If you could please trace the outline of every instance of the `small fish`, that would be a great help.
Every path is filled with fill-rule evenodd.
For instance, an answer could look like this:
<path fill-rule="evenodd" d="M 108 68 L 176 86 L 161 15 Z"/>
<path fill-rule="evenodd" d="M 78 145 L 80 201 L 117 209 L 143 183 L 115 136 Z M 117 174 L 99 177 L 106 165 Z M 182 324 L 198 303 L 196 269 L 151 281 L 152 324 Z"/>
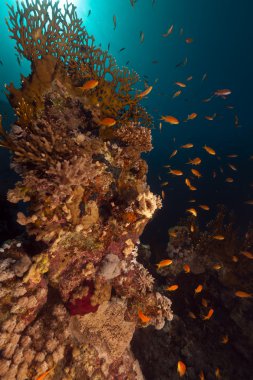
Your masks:
<path fill-rule="evenodd" d="M 110 49 L 110 41 L 108 44 L 108 52 Z"/>
<path fill-rule="evenodd" d="M 203 99 L 202 102 L 206 103 L 210 102 L 213 98 L 213 96 L 211 96 L 211 97 Z"/>
<path fill-rule="evenodd" d="M 169 173 L 174 175 L 177 176 L 182 176 L 183 174 L 183 172 L 179 170 L 175 169 L 170 169 Z"/>
<path fill-rule="evenodd" d="M 190 311 L 189 310 L 188 316 L 193 319 L 197 319 L 196 315 L 192 312 Z"/>
<path fill-rule="evenodd" d="M 200 283 L 195 289 L 194 291 L 196 295 L 197 294 L 198 294 L 202 292 L 203 288 L 203 287 Z"/>
<path fill-rule="evenodd" d="M 167 186 L 169 183 L 170 182 L 166 181 L 162 183 L 161 184 L 162 188 L 163 186 Z"/>
<path fill-rule="evenodd" d="M 192 174 L 196 176 L 194 177 L 201 178 L 202 176 L 202 174 L 196 169 L 191 169 Z"/>
<path fill-rule="evenodd" d="M 138 310 L 138 315 L 142 322 L 144 323 L 148 323 L 151 319 L 151 318 L 145 315 L 142 311 L 143 310 Z"/>
<path fill-rule="evenodd" d="M 201 370 L 199 374 L 199 380 L 205 380 L 205 378 L 203 370 Z"/>
<path fill-rule="evenodd" d="M 152 64 L 158 64 L 160 62 L 158 60 L 154 60 L 153 59 Z M 156 83 L 158 80 L 155 82 Z"/>
<path fill-rule="evenodd" d="M 185 375 L 186 371 L 186 366 L 182 361 L 178 361 L 177 367 L 177 371 L 180 377 L 183 377 Z"/>
<path fill-rule="evenodd" d="M 178 152 L 178 150 L 174 150 L 171 154 L 169 158 L 170 159 L 175 156 Z"/>
<path fill-rule="evenodd" d="M 241 251 L 240 253 L 245 256 L 245 257 L 249 259 L 253 259 L 253 254 L 251 252 L 247 251 Z"/>
<path fill-rule="evenodd" d="M 119 52 L 121 52 L 125 50 L 127 48 L 124 47 L 120 49 Z"/>
<path fill-rule="evenodd" d="M 198 116 L 197 113 L 193 113 L 189 114 L 186 120 L 193 120 Z"/>
<path fill-rule="evenodd" d="M 168 259 L 160 261 L 157 265 L 156 263 L 156 265 L 158 269 L 171 265 L 173 262 L 172 260 Z"/>
<path fill-rule="evenodd" d="M 176 285 L 172 285 L 165 288 L 165 290 L 170 291 L 176 291 L 179 287 L 179 286 L 175 284 Z"/>
<path fill-rule="evenodd" d="M 176 231 L 170 231 L 168 232 L 170 237 L 176 238 L 177 236 L 177 235 Z"/>
<path fill-rule="evenodd" d="M 134 6 L 137 1 L 138 0 L 130 0 L 130 2 L 132 6 L 133 8 Z"/>
<path fill-rule="evenodd" d="M 139 98 L 142 98 L 149 94 L 151 92 L 153 88 L 153 86 L 149 86 L 147 89 L 140 93 L 141 94 L 135 95 Z"/>
<path fill-rule="evenodd" d="M 213 265 L 213 269 L 218 270 L 220 270 L 222 267 L 222 265 L 218 263 Z"/>
<path fill-rule="evenodd" d="M 191 224 L 190 229 L 190 230 L 192 234 L 195 230 L 194 226 Z"/>
<path fill-rule="evenodd" d="M 197 217 L 197 213 L 196 209 L 192 208 L 190 208 L 186 210 L 187 212 L 191 214 L 195 217 Z"/>
<path fill-rule="evenodd" d="M 191 269 L 190 271 L 190 267 L 189 264 L 184 264 L 183 268 L 185 272 L 186 273 L 190 273 Z"/>
<path fill-rule="evenodd" d="M 187 178 L 185 178 L 185 183 L 190 189 L 192 186 L 190 180 Z"/>
<path fill-rule="evenodd" d="M 233 165 L 229 163 L 228 165 L 233 171 L 237 171 L 237 168 Z"/>
<path fill-rule="evenodd" d="M 190 81 L 193 79 L 193 76 L 188 76 L 190 77 L 186 77 L 188 78 L 185 80 Z"/>
<path fill-rule="evenodd" d="M 115 15 L 113 15 L 113 19 L 114 29 L 115 31 L 117 24 L 117 20 Z"/>
<path fill-rule="evenodd" d="M 192 143 L 188 143 L 186 144 L 181 146 L 180 148 L 187 149 L 192 148 L 194 145 Z"/>
<path fill-rule="evenodd" d="M 202 306 L 207 307 L 208 305 L 208 303 L 206 299 L 204 298 L 203 297 L 201 301 L 202 305 Z"/>
<path fill-rule="evenodd" d="M 99 82 L 98 80 L 90 80 L 86 82 L 80 87 L 77 87 L 80 89 L 84 91 L 87 91 L 95 88 L 95 86 L 96 88 Z"/>
<path fill-rule="evenodd" d="M 235 294 L 237 297 L 242 298 L 251 298 L 252 296 L 253 295 L 247 292 L 243 291 L 238 290 L 240 291 L 236 291 Z"/>
<path fill-rule="evenodd" d="M 190 161 L 186 164 L 197 165 L 198 165 L 203 161 L 198 157 L 197 157 L 192 160 L 188 160 Z"/>
<path fill-rule="evenodd" d="M 163 189 L 161 192 L 161 195 L 162 199 L 165 199 L 165 193 Z"/>
<path fill-rule="evenodd" d="M 225 179 L 225 182 L 229 183 L 233 183 L 234 181 L 234 179 L 230 177 L 229 177 Z"/>
<path fill-rule="evenodd" d="M 206 211 L 209 211 L 210 209 L 211 208 L 207 205 L 202 204 L 198 206 L 200 207 L 200 208 Z"/>
<path fill-rule="evenodd" d="M 214 149 L 208 146 L 204 145 L 203 148 L 205 151 L 211 155 L 216 155 L 216 153 Z"/>
<path fill-rule="evenodd" d="M 179 124 L 179 120 L 176 117 L 169 115 L 165 116 L 162 116 L 161 119 L 162 120 L 173 125 L 175 125 Z"/>
<path fill-rule="evenodd" d="M 238 156 L 238 154 L 230 154 L 226 156 L 229 158 L 237 158 Z"/>
<path fill-rule="evenodd" d="M 207 73 L 204 73 L 202 77 L 202 83 L 207 77 Z"/>
<path fill-rule="evenodd" d="M 0 65 L 3 65 L 3 61 L 1 59 L 0 61 Z"/>
<path fill-rule="evenodd" d="M 159 129 L 161 132 L 162 128 L 162 123 L 160 121 L 159 125 Z"/>
<path fill-rule="evenodd" d="M 179 90 L 175 92 L 172 96 L 173 99 L 179 96 L 182 92 L 183 91 Z"/>
<path fill-rule="evenodd" d="M 226 238 L 222 235 L 215 235 L 211 237 L 215 240 L 221 241 L 225 239 Z"/>
<path fill-rule="evenodd" d="M 108 127 L 114 126 L 116 124 L 116 120 L 112 118 L 105 118 L 100 121 L 100 125 Z"/>
<path fill-rule="evenodd" d="M 220 369 L 217 367 L 215 371 L 215 375 L 217 379 L 220 379 L 221 377 L 220 373 Z"/>
<path fill-rule="evenodd" d="M 180 36 L 182 36 L 184 32 L 184 30 L 181 26 L 179 33 Z"/>
<path fill-rule="evenodd" d="M 91 10 L 89 10 L 88 13 L 87 17 L 89 17 L 91 14 Z"/>
<path fill-rule="evenodd" d="M 197 201 L 195 199 L 191 199 L 190 201 L 189 199 L 189 203 L 195 203 Z"/>
<path fill-rule="evenodd" d="M 208 313 L 206 313 L 208 314 L 203 316 L 203 321 L 206 321 L 211 318 L 214 312 L 213 308 L 212 310 L 211 308 Z"/>
<path fill-rule="evenodd" d="M 143 43 L 144 41 L 145 36 L 144 32 L 141 31 L 140 34 L 140 42 Z"/>
<path fill-rule="evenodd" d="M 186 86 L 187 85 L 181 82 L 175 82 L 176 85 L 182 88 L 185 88 Z"/>
<path fill-rule="evenodd" d="M 223 344 L 227 344 L 229 340 L 229 339 L 228 335 L 224 335 L 224 337 L 223 335 L 220 342 Z"/>
<path fill-rule="evenodd" d="M 215 179 L 217 175 L 215 170 L 214 172 L 213 170 L 212 177 Z"/>
<path fill-rule="evenodd" d="M 188 58 L 186 57 L 185 59 L 177 64 L 176 63 L 176 68 L 181 67 L 185 67 L 186 66 L 188 62 Z"/>
<path fill-rule="evenodd" d="M 253 205 L 253 200 L 248 200 L 243 203 L 250 205 Z"/>
<path fill-rule="evenodd" d="M 193 38 L 186 38 L 185 41 L 187 44 L 191 44 L 193 42 Z"/>
<path fill-rule="evenodd" d="M 41 375 L 37 378 L 35 379 L 38 380 L 44 380 L 48 374 L 53 370 L 51 369 L 49 370 L 48 370 Z"/>
<path fill-rule="evenodd" d="M 216 96 L 224 97 L 229 95 L 233 92 L 229 89 L 219 89 L 215 91 L 214 94 Z"/>
<path fill-rule="evenodd" d="M 238 262 L 239 260 L 237 256 L 233 255 L 231 259 L 233 262 Z"/>
<path fill-rule="evenodd" d="M 172 34 L 174 27 L 174 25 L 171 25 L 168 29 L 166 33 L 161 35 L 164 37 L 168 37 L 171 33 Z"/>

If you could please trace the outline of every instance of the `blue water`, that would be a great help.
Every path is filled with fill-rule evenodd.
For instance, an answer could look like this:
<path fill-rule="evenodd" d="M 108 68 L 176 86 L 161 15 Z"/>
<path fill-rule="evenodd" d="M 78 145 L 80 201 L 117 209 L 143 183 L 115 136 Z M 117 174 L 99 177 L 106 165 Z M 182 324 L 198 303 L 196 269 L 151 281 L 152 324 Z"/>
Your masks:
<path fill-rule="evenodd" d="M 252 45 L 253 35 L 252 17 L 253 11 L 253 2 L 249 0 L 238 1 L 232 0 L 156 0 L 153 6 L 151 0 L 140 0 L 132 7 L 129 0 L 81 0 L 75 3 L 89 33 L 94 35 L 97 44 L 101 43 L 103 49 L 107 49 L 110 42 L 110 52 L 117 60 L 119 66 L 125 65 L 129 60 L 128 67 L 138 72 L 141 78 L 145 75 L 149 85 L 153 85 L 153 90 L 143 104 L 153 116 L 155 129 L 152 130 L 154 150 L 145 156 L 149 166 L 148 181 L 153 192 L 161 194 L 161 182 L 168 181 L 170 186 L 164 188 L 165 194 L 164 206 L 147 228 L 142 240 L 147 241 L 151 231 L 156 240 L 166 241 L 168 228 L 178 223 L 179 219 L 185 215 L 186 208 L 194 206 L 187 201 L 193 198 L 197 200 L 197 204 L 208 204 L 211 208 L 211 212 L 199 211 L 199 220 L 203 226 L 216 214 L 216 204 L 224 203 L 230 211 L 234 209 L 238 225 L 245 226 L 252 218 L 253 206 L 245 205 L 244 201 L 253 198 L 253 187 L 249 187 L 253 180 L 252 160 L 248 159 L 253 153 L 252 93 L 253 83 L 252 71 L 253 63 Z M 4 84 L 14 82 L 16 86 L 20 86 L 20 73 L 27 75 L 30 70 L 29 62 L 22 61 L 21 67 L 17 64 L 13 41 L 9 39 L 4 19 L 7 15 L 7 6 L 2 2 L 0 16 L 0 32 L 1 38 L 0 59 L 3 63 L 0 67 L 0 112 L 6 114 L 3 124 L 7 125 L 14 119 L 4 94 Z M 184 183 L 185 176 L 173 178 L 163 166 L 170 163 L 173 168 L 183 170 L 189 178 L 189 165 L 185 164 L 189 159 L 200 156 L 204 162 L 198 168 L 203 175 L 202 179 L 191 181 L 199 189 L 195 192 L 190 192 Z M 1 167 L 0 176 L 0 191 L 3 192 L 16 180 L 8 168 L 8 154 L 0 150 Z M 174 115 L 181 121 L 194 111 L 199 114 L 195 120 L 174 126 L 164 123 L 161 131 L 158 127 L 161 115 Z M 229 88 L 233 92 L 226 100 L 215 98 L 210 103 L 203 103 L 202 99 L 207 98 L 218 88 Z M 181 151 L 169 161 L 169 155 L 181 145 L 189 142 L 194 143 L 194 150 Z M 178 98 L 172 100 L 172 94 L 179 88 L 174 85 L 175 80 L 185 82 L 187 86 Z M 220 158 L 210 156 L 201 148 L 205 144 L 214 148 Z M 166 38 L 161 37 L 173 23 L 173 33 Z M 206 121 L 204 115 L 219 114 L 214 121 Z M 233 163 L 239 169 L 235 173 L 226 164 Z M 186 58 L 189 60 L 185 67 L 175 67 Z M 225 155 L 234 153 L 239 154 L 239 158 L 229 159 Z M 234 121 L 235 113 L 239 118 L 239 127 L 235 128 Z M 186 37 L 194 38 L 192 44 L 185 44 Z M 224 181 L 228 177 L 233 177 L 235 182 L 231 184 Z M 117 25 L 114 31 L 113 15 L 116 15 Z M 225 105 L 234 105 L 234 110 L 225 109 Z M 144 32 L 144 42 L 140 42 L 140 32 Z M 202 76 L 207 72 L 207 79 L 202 82 Z M 192 81 L 186 82 L 187 77 L 193 75 Z M 215 169 L 217 176 L 214 180 L 212 174 Z M 178 34 L 181 27 L 184 31 L 182 35 Z M 144 90 L 144 82 L 138 87 Z M 220 167 L 225 171 L 222 175 Z M 126 49 L 119 53 L 120 48 Z M 13 4 L 14 0 L 6 3 Z M 92 13 L 87 17 L 90 9 Z"/>

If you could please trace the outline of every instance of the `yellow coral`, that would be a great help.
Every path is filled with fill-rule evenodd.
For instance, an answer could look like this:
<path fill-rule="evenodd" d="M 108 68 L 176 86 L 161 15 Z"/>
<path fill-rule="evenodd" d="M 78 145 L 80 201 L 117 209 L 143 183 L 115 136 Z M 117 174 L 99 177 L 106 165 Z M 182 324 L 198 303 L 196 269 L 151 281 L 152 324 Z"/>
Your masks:
<path fill-rule="evenodd" d="M 24 278 L 23 282 L 26 283 L 29 281 L 33 282 L 34 283 L 39 283 L 41 280 L 42 274 L 48 272 L 50 263 L 49 262 L 48 254 L 47 253 L 43 253 L 34 258 L 34 262 L 30 268 L 29 272 L 28 273 Z"/>

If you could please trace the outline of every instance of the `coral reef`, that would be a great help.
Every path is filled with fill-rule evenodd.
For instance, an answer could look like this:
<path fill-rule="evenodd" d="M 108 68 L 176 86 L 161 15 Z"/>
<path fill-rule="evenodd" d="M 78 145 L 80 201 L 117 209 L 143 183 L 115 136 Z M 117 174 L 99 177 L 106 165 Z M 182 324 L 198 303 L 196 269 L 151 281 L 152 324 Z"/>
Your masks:
<path fill-rule="evenodd" d="M 17 222 L 25 228 L 26 233 L 16 239 L 5 243 L 1 249 L 0 264 L 1 348 L 0 375 L 3 380 L 16 380 L 34 379 L 49 370 L 47 379 L 120 379 L 142 379 L 142 374 L 129 346 L 136 328 L 152 325 L 161 330 L 166 320 L 172 320 L 171 301 L 157 291 L 153 278 L 137 260 L 139 237 L 148 221 L 162 204 L 160 198 L 151 193 L 146 181 L 147 166 L 140 153 L 151 151 L 151 132 L 147 127 L 152 119 L 139 104 L 140 98 L 132 94 L 132 88 L 138 79 L 137 75 L 125 68 L 120 71 L 112 57 L 95 46 L 93 37 L 88 35 L 72 4 L 65 4 L 63 12 L 58 3 L 50 0 L 27 1 L 9 7 L 9 19 L 7 23 L 12 37 L 16 42 L 16 51 L 31 62 L 32 71 L 29 77 L 23 78 L 20 90 L 12 84 L 7 87 L 9 100 L 15 111 L 17 118 L 9 133 L 0 127 L 0 145 L 12 152 L 11 167 L 21 176 L 14 189 L 8 191 L 8 200 L 13 203 L 23 202 L 25 206 L 17 215 Z M 137 315 L 140 309 L 149 316 L 149 322 L 144 324 Z M 83 84 L 96 79 L 98 85 L 85 91 Z M 105 123 L 106 117 L 113 121 L 111 127 Z"/>

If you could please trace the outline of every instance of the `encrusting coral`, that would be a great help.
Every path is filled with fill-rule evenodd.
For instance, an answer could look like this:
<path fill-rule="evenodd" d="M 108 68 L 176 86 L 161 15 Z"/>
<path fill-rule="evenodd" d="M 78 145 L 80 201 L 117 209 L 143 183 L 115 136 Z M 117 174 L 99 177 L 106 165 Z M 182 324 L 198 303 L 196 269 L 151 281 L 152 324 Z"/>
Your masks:
<path fill-rule="evenodd" d="M 11 167 L 21 176 L 15 187 L 8 192 L 8 201 L 15 203 L 22 201 L 28 206 L 17 214 L 17 221 L 26 228 L 26 234 L 2 247 L 0 268 L 1 344 L 0 377 L 4 380 L 16 380 L 34 379 L 49 370 L 47 379 L 142 379 L 141 371 L 130 350 L 130 343 L 136 327 L 152 325 L 159 329 L 163 327 L 165 319 L 173 319 L 169 299 L 156 292 L 153 278 L 137 260 L 139 237 L 145 226 L 156 210 L 162 206 L 161 199 L 151 192 L 146 182 L 147 165 L 140 157 L 141 153 L 151 151 L 150 117 L 139 104 L 140 98 L 132 94 L 132 87 L 138 79 L 137 75 L 124 68 L 120 70 L 111 56 L 94 45 L 94 39 L 88 35 L 72 4 L 65 4 L 63 12 L 58 3 L 50 0 L 26 1 L 9 8 L 8 26 L 18 53 L 31 61 L 32 72 L 28 78 L 23 77 L 21 89 L 7 86 L 9 100 L 17 115 L 17 120 L 8 133 L 0 126 L 0 145 L 10 150 L 12 154 Z M 149 316 L 149 323 L 143 324 L 138 315 L 140 309 Z M 93 88 L 82 90 L 84 84 L 95 80 L 99 83 Z M 106 125 L 105 119 L 113 120 L 112 126 Z"/>

